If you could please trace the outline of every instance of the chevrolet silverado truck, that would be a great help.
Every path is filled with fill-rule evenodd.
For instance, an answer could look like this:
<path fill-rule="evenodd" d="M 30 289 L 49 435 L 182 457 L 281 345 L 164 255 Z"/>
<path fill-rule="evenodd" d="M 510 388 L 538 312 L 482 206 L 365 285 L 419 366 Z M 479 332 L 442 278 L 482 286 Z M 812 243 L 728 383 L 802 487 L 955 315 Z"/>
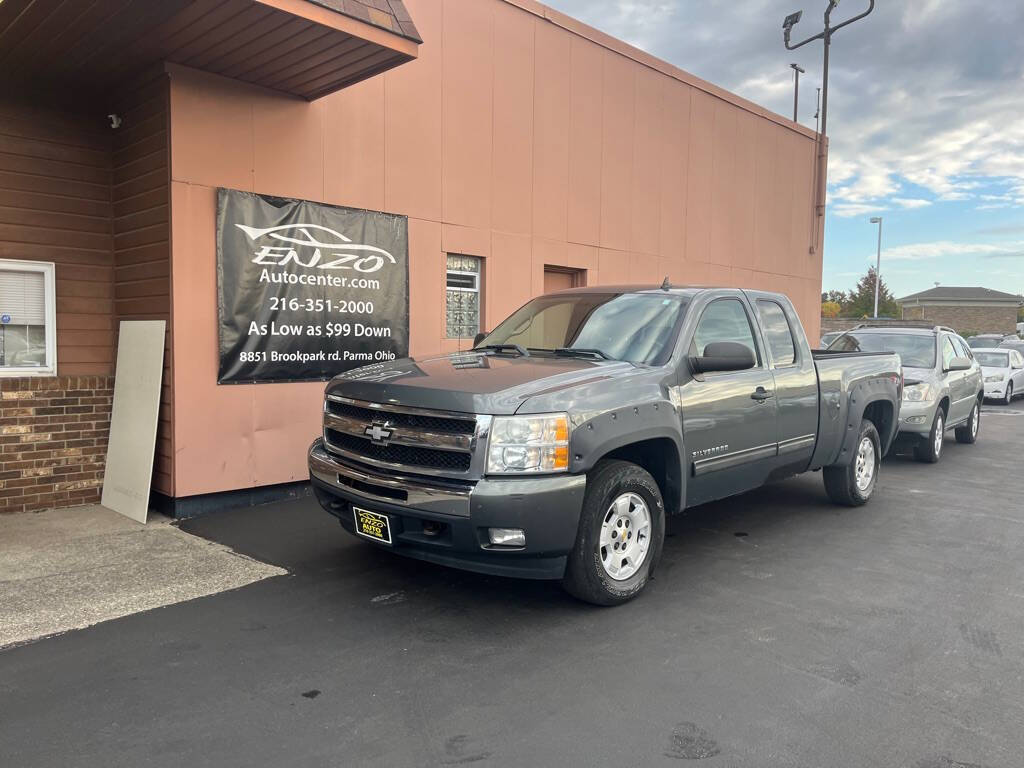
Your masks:
<path fill-rule="evenodd" d="M 822 470 L 827 496 L 840 505 L 862 506 L 875 491 L 881 459 L 896 437 L 903 384 L 898 354 L 812 351 L 792 303 L 781 294 L 725 288 L 673 287 L 666 281 L 661 287 L 607 286 L 567 290 L 532 299 L 465 352 L 370 365 L 338 375 L 326 385 L 322 435 L 307 452 L 311 482 L 320 503 L 349 532 L 394 552 L 449 566 L 511 577 L 558 579 L 578 599 L 612 606 L 634 597 L 646 586 L 662 551 L 666 516 L 806 471 Z"/>

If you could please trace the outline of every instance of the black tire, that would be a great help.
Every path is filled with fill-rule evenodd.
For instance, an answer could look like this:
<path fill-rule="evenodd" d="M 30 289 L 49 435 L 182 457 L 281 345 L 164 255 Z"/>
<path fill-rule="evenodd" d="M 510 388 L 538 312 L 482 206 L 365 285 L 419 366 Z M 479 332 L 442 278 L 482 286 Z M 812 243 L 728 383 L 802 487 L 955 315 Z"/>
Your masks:
<path fill-rule="evenodd" d="M 937 432 L 945 433 L 945 411 L 941 408 L 937 408 L 932 427 L 927 438 L 914 447 L 914 458 L 918 461 L 924 463 L 937 463 L 941 457 L 942 443 L 937 437 Z"/>
<path fill-rule="evenodd" d="M 855 444 L 854 455 L 847 466 L 828 466 L 823 469 L 823 476 L 826 492 L 833 503 L 852 507 L 865 505 L 876 488 L 881 459 L 880 439 L 875 425 L 870 420 L 863 420 Z M 870 440 L 873 447 L 873 464 L 870 481 L 863 489 L 858 484 L 858 459 L 860 447 L 865 440 Z"/>
<path fill-rule="evenodd" d="M 980 400 L 974 404 L 969 421 L 963 426 L 955 429 L 955 437 L 958 443 L 965 444 L 974 444 L 980 431 Z"/>
<path fill-rule="evenodd" d="M 611 606 L 627 602 L 643 590 L 661 553 L 664 539 L 664 504 L 659 487 L 651 475 L 639 465 L 619 460 L 602 460 L 588 473 L 587 484 L 575 545 L 569 555 L 563 585 L 570 594 L 579 599 L 596 605 Z M 601 528 L 614 500 L 627 493 L 636 494 L 647 504 L 651 519 L 651 534 L 647 550 L 642 563 L 630 577 L 621 581 L 614 580 L 605 570 L 600 545 Z"/>
<path fill-rule="evenodd" d="M 1003 404 L 1008 406 L 1012 403 L 1013 397 L 1013 385 L 1012 381 L 1008 382 L 1004 398 Z"/>

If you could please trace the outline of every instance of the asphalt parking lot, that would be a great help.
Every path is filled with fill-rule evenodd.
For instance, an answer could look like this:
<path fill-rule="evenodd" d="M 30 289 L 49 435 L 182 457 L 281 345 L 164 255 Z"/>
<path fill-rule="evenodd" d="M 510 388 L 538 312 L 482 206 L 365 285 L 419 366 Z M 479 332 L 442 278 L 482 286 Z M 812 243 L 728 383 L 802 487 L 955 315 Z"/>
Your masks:
<path fill-rule="evenodd" d="M 817 474 L 787 481 L 729 501 L 708 505 L 673 521 L 657 578 L 642 598 L 616 609 L 599 609 L 573 601 L 554 584 L 483 577 L 398 558 L 349 537 L 310 500 L 217 514 L 186 523 L 185 529 L 290 572 L 246 587 L 136 615 L 0 652 L 0 762 L 7 766 L 428 766 L 462 764 L 506 766 L 667 766 L 698 758 L 707 767 L 1019 768 L 1024 752 L 1024 631 L 1024 407 L 988 406 L 977 446 L 960 446 L 949 436 L 941 464 L 924 467 L 900 456 L 886 460 L 878 494 L 866 509 L 830 507 Z"/>

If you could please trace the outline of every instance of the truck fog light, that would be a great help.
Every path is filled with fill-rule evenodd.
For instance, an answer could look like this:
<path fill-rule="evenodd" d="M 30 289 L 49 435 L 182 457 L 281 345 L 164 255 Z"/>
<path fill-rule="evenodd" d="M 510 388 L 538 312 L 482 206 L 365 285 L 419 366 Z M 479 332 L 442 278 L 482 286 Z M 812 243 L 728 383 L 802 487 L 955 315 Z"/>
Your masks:
<path fill-rule="evenodd" d="M 492 545 L 523 547 L 525 546 L 525 533 L 522 529 L 500 528 L 488 528 L 489 540 Z"/>
<path fill-rule="evenodd" d="M 905 421 L 909 424 L 922 424 L 926 422 L 926 416 L 914 416 L 912 417 L 908 417 Z"/>

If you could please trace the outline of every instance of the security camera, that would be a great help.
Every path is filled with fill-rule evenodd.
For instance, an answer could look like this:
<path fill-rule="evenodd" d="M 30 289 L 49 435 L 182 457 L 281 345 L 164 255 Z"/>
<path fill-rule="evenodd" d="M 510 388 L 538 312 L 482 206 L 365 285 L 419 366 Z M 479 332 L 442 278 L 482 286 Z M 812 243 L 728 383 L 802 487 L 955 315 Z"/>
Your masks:
<path fill-rule="evenodd" d="M 122 119 L 117 113 L 112 113 L 107 115 L 109 121 L 112 129 L 118 129 L 122 124 Z"/>

